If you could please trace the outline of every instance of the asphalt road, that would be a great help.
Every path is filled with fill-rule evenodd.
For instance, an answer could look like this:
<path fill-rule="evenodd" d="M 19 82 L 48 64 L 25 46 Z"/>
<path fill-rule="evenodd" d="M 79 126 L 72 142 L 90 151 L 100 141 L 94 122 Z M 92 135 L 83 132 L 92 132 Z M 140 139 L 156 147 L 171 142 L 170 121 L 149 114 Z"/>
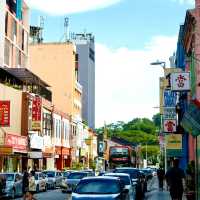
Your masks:
<path fill-rule="evenodd" d="M 68 200 L 71 198 L 68 198 L 66 193 L 62 193 L 60 189 L 55 189 L 57 190 L 49 190 L 46 192 L 42 192 L 35 194 L 36 199 L 39 200 Z M 18 199 L 14 199 L 17 200 L 23 200 L 23 198 L 16 198 Z"/>

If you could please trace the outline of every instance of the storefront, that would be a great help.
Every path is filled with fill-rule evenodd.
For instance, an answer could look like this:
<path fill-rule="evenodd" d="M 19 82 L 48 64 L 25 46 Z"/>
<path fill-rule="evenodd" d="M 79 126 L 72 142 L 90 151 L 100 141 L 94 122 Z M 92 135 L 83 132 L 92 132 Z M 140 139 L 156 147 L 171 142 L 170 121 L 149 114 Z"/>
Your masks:
<path fill-rule="evenodd" d="M 62 152 L 63 164 L 63 168 L 69 168 L 71 165 L 71 159 L 70 152 L 70 148 L 62 147 Z"/>
<path fill-rule="evenodd" d="M 15 135 L 13 134 L 6 134 L 5 137 L 5 144 L 0 146 L 0 171 L 3 172 L 22 172 L 22 169 L 26 167 L 27 165 L 27 137 Z"/>
<path fill-rule="evenodd" d="M 46 170 L 53 170 L 54 168 L 54 148 L 52 147 L 45 147 L 43 153 L 43 169 Z"/>
<path fill-rule="evenodd" d="M 62 148 L 57 146 L 55 148 L 55 157 L 54 155 L 55 161 L 55 169 L 62 170 Z"/>
<path fill-rule="evenodd" d="M 39 136 L 38 135 L 37 133 L 33 132 L 29 132 L 30 142 L 30 149 L 28 153 L 28 166 L 35 170 L 42 170 L 43 168 L 43 156 L 42 151 L 44 144 L 43 137 Z"/>

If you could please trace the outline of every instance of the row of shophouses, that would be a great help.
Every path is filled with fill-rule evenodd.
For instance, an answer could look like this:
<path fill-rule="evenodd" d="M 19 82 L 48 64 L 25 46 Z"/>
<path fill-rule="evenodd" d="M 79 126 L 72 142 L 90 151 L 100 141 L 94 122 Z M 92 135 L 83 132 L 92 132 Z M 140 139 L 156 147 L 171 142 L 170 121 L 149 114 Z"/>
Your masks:
<path fill-rule="evenodd" d="M 79 83 L 78 76 L 81 66 L 79 66 L 79 56 L 84 56 L 77 54 L 76 46 L 72 41 L 68 41 L 61 43 L 42 43 L 40 41 L 30 44 L 30 36 L 29 13 L 29 8 L 23 0 L 1 0 L 0 3 L 0 171 L 21 171 L 26 166 L 35 167 L 40 170 L 45 169 L 57 169 L 61 170 L 65 168 L 70 167 L 76 163 L 81 163 L 89 168 L 90 161 L 94 161 L 97 156 L 97 137 L 93 129 L 83 122 L 82 113 L 82 109 L 83 105 L 82 100 L 84 90 L 83 86 Z M 94 45 L 94 37 L 90 34 L 84 35 L 80 35 L 79 39 L 83 38 L 82 42 L 89 41 Z M 37 27 L 32 27 L 32 34 L 37 31 Z M 94 55 L 89 55 L 94 60 Z"/>
<path fill-rule="evenodd" d="M 165 136 L 166 152 L 166 168 L 170 166 L 170 161 L 175 157 L 180 157 L 180 165 L 186 172 L 190 174 L 193 179 L 192 191 L 194 195 L 191 199 L 200 199 L 200 0 L 195 0 L 195 8 L 193 9 L 187 10 L 184 23 L 180 27 L 177 44 L 177 48 L 175 58 L 175 64 L 170 68 L 164 68 L 164 77 L 160 77 L 160 111 L 162 115 L 162 119 L 163 131 Z M 193 166 L 192 163 L 196 163 Z"/>

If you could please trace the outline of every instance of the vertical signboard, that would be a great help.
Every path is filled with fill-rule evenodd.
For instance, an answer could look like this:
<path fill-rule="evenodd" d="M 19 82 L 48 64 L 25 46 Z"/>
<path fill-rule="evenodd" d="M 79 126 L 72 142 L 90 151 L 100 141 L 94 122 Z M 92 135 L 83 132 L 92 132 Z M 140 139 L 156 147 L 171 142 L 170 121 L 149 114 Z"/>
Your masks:
<path fill-rule="evenodd" d="M 39 97 L 35 97 L 32 102 L 32 130 L 41 130 L 41 105 L 42 101 L 41 103 L 41 98 Z"/>
<path fill-rule="evenodd" d="M 0 101 L 0 126 L 10 126 L 10 101 Z"/>

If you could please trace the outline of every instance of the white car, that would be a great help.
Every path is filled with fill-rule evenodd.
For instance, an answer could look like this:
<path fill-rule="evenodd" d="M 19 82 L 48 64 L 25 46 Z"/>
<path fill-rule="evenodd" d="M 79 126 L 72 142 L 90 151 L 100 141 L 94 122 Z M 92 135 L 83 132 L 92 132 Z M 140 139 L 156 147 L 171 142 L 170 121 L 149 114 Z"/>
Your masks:
<path fill-rule="evenodd" d="M 35 172 L 35 177 L 36 191 L 37 193 L 41 191 L 46 191 L 47 189 L 47 179 L 45 175 L 46 174 L 44 174 L 41 172 Z"/>
<path fill-rule="evenodd" d="M 47 176 L 48 181 L 47 184 L 48 184 L 48 188 L 51 188 L 56 189 L 56 187 L 60 187 L 62 183 L 63 177 L 61 172 L 60 171 L 52 170 L 47 170 L 42 172 Z"/>
<path fill-rule="evenodd" d="M 129 174 L 123 173 L 108 173 L 104 174 L 104 176 L 117 177 L 119 177 L 121 182 L 124 184 L 124 188 L 128 190 L 129 191 L 128 194 L 128 200 L 134 200 L 135 198 L 135 186 L 133 185 Z"/>

